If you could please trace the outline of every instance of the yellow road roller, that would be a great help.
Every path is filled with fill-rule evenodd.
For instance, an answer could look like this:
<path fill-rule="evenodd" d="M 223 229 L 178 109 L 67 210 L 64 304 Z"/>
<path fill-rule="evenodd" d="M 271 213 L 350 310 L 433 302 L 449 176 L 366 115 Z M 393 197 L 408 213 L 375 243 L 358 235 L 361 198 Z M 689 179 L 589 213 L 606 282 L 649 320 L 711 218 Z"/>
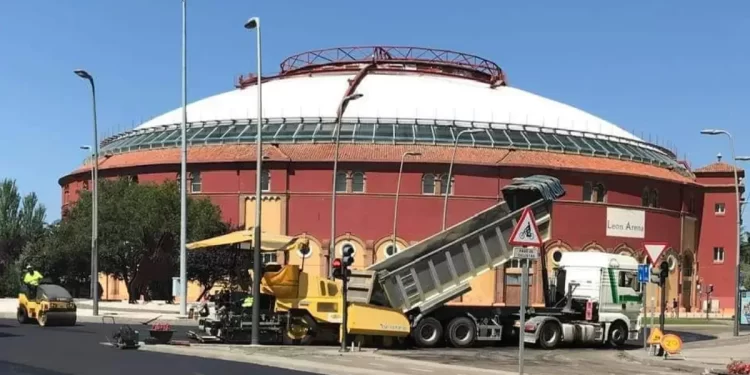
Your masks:
<path fill-rule="evenodd" d="M 71 294 L 64 288 L 55 284 L 46 284 L 42 283 L 36 287 L 26 287 L 19 293 L 18 300 L 19 304 L 17 314 L 18 322 L 22 324 L 28 324 L 36 321 L 41 327 L 50 326 L 72 326 L 76 324 L 77 316 L 77 309 Z"/>

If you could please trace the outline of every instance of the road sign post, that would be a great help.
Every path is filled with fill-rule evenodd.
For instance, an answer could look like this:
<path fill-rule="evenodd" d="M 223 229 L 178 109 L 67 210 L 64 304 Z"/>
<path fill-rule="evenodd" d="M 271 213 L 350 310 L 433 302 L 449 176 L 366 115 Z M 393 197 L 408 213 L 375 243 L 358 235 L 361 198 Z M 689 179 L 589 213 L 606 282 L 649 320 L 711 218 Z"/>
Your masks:
<path fill-rule="evenodd" d="M 523 211 L 519 220 L 516 224 L 510 237 L 509 244 L 514 245 L 512 258 L 519 259 L 522 264 L 521 293 L 520 309 L 519 314 L 519 347 L 518 358 L 519 374 L 524 374 L 524 344 L 526 313 L 526 309 L 528 304 L 529 272 L 529 262 L 538 259 L 540 255 L 539 252 L 542 245 L 542 242 L 533 212 L 528 206 Z"/>
<path fill-rule="evenodd" d="M 648 313 L 648 294 L 647 289 L 650 276 L 650 266 L 647 264 L 640 264 L 638 268 L 638 275 L 641 288 L 643 295 L 642 301 L 644 301 L 643 308 L 643 330 L 642 335 L 644 343 L 644 349 L 648 348 L 647 340 L 646 339 L 649 332 L 647 319 Z"/>

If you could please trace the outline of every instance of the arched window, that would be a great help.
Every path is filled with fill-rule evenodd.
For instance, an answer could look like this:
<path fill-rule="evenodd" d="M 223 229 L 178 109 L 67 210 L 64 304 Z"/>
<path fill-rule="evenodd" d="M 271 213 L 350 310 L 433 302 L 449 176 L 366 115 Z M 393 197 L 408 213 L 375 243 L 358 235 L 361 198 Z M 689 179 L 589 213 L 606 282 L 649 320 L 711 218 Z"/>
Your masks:
<path fill-rule="evenodd" d="M 583 201 L 586 202 L 595 201 L 591 198 L 593 197 L 592 187 L 592 183 L 587 181 L 583 185 Z"/>
<path fill-rule="evenodd" d="M 337 172 L 336 176 L 335 183 L 336 192 L 347 192 L 347 176 L 346 172 Z"/>
<path fill-rule="evenodd" d="M 428 173 L 423 175 L 422 180 L 422 194 L 435 194 L 435 175 Z"/>
<path fill-rule="evenodd" d="M 444 174 L 440 176 L 440 193 L 441 195 L 445 195 L 447 190 L 449 186 L 448 175 Z M 450 183 L 450 190 L 449 195 L 452 195 L 454 191 L 454 179 L 452 175 Z"/>
<path fill-rule="evenodd" d="M 649 207 L 658 208 L 659 206 L 659 193 L 657 189 L 653 189 L 650 191 L 649 202 Z"/>
<path fill-rule="evenodd" d="M 352 192 L 355 193 L 364 193 L 365 191 L 365 174 L 362 172 L 354 172 L 352 175 Z"/>
<path fill-rule="evenodd" d="M 387 245 L 384 252 L 386 257 L 390 257 L 396 254 L 400 250 L 398 245 L 395 245 L 391 243 Z"/>
<path fill-rule="evenodd" d="M 606 189 L 603 183 L 598 183 L 594 186 L 593 193 L 593 200 L 596 202 L 602 203 L 606 202 Z"/>
<path fill-rule="evenodd" d="M 190 184 L 192 194 L 193 193 L 200 193 L 202 190 L 202 180 L 201 173 L 197 171 L 193 172 L 189 175 L 190 179 Z"/>
<path fill-rule="evenodd" d="M 649 188 L 647 187 L 646 186 L 643 190 L 642 195 L 642 205 L 643 207 L 647 207 L 649 206 L 650 192 Z"/>
<path fill-rule="evenodd" d="M 261 191 L 266 192 L 270 191 L 270 171 L 266 170 L 261 170 Z"/>

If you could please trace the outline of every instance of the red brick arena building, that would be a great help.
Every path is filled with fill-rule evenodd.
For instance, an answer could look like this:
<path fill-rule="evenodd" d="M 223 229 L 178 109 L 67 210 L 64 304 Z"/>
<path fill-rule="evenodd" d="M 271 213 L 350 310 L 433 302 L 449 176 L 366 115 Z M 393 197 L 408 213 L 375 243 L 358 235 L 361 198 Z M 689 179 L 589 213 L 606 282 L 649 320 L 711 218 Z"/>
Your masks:
<path fill-rule="evenodd" d="M 279 74 L 263 78 L 263 106 L 264 168 L 262 172 L 263 231 L 310 237 L 313 249 L 305 261 L 305 270 L 325 275 L 330 237 L 332 170 L 334 155 L 333 131 L 338 118 L 342 124 L 337 181 L 336 249 L 349 242 L 356 248 L 356 267 L 368 266 L 443 228 L 443 203 L 454 146 L 456 151 L 446 217 L 448 227 L 497 202 L 503 185 L 515 177 L 544 173 L 558 177 L 568 193 L 553 206 L 550 238 L 545 245 L 548 267 L 555 267 L 555 253 L 570 251 L 598 251 L 630 254 L 645 260 L 644 241 L 660 241 L 670 244 L 664 256 L 670 263 L 667 300 L 677 299 L 685 311 L 701 311 L 705 298 L 698 285 L 714 284 L 713 309 L 733 312 L 736 212 L 732 167 L 722 161 L 694 171 L 667 149 L 644 141 L 615 125 L 576 108 L 507 85 L 504 72 L 493 62 L 466 54 L 422 48 L 384 47 L 351 47 L 302 53 L 283 60 Z M 194 102 L 187 107 L 189 189 L 191 195 L 208 197 L 221 208 L 225 221 L 244 226 L 254 226 L 255 189 L 256 77 L 240 77 L 236 89 Z M 157 182 L 179 178 L 181 109 L 175 109 L 101 142 L 100 172 L 102 177 L 133 176 L 141 182 Z M 453 303 L 464 304 L 517 304 L 520 293 L 520 269 L 510 262 L 505 267 L 481 276 L 472 285 L 472 291 Z M 75 201 L 78 191 L 89 186 L 91 160 L 61 179 L 63 207 Z M 530 295 L 536 303 L 542 303 L 541 276 L 538 263 L 534 268 Z M 397 250 L 391 244 L 396 197 L 398 201 Z M 277 255 L 280 262 L 301 263 L 301 254 Z M 123 295 L 115 282 L 104 291 L 109 297 Z M 355 93 L 363 96 L 341 107 L 342 98 Z M 399 166 L 404 163 L 398 197 Z"/>

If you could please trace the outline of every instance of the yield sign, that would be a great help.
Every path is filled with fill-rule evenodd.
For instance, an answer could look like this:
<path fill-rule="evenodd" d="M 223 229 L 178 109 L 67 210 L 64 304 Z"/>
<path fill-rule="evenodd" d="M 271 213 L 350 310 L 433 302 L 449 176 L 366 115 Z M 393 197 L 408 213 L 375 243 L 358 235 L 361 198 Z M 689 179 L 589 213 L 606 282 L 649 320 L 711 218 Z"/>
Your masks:
<path fill-rule="evenodd" d="M 509 240 L 509 244 L 517 246 L 541 247 L 542 242 L 533 212 L 530 207 L 526 207 L 522 213 L 520 219 L 514 228 Z"/>
<path fill-rule="evenodd" d="M 663 242 L 645 242 L 644 247 L 652 264 L 652 265 L 656 266 L 656 264 L 664 250 L 667 248 L 668 244 Z"/>

